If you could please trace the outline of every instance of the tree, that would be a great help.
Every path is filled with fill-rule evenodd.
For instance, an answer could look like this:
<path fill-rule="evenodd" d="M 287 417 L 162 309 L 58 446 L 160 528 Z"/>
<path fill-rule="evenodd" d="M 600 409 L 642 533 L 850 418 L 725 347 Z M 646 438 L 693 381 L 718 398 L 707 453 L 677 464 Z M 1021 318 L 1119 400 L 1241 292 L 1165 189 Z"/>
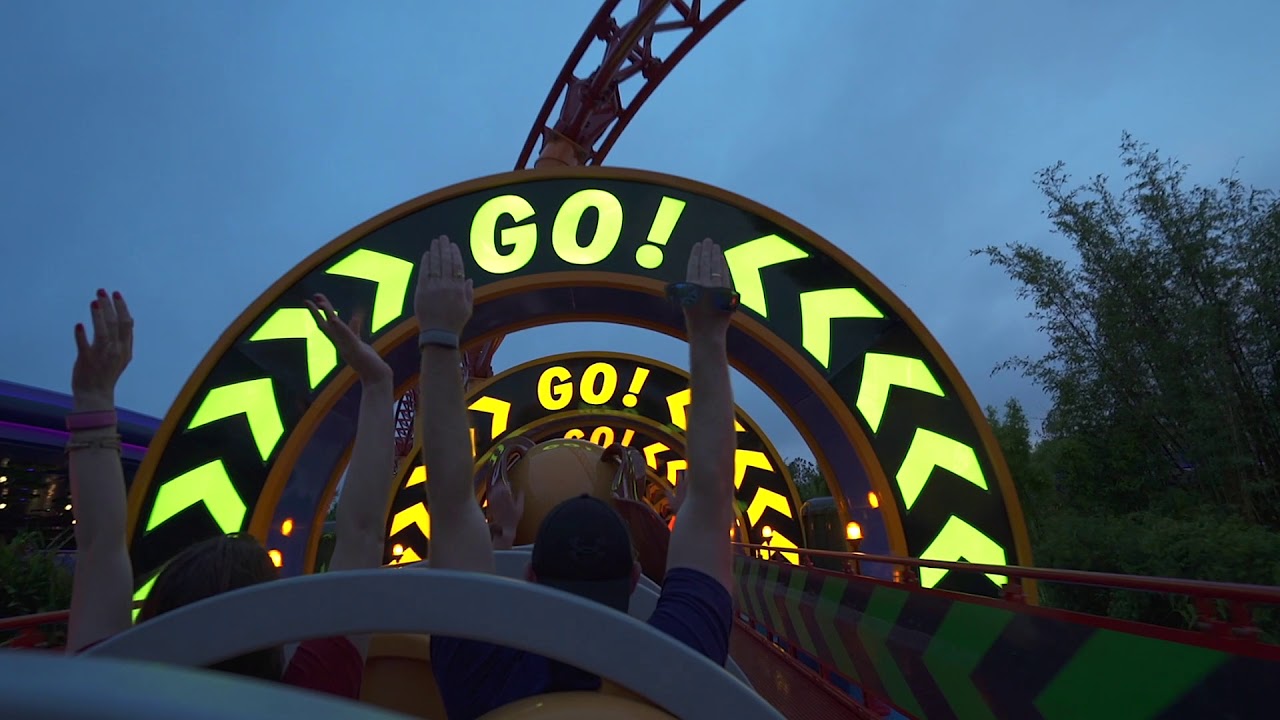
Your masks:
<path fill-rule="evenodd" d="M 804 458 L 796 457 L 787 461 L 787 466 L 796 485 L 801 502 L 805 502 L 816 497 L 829 496 L 831 494 L 826 480 L 812 461 Z"/>
<path fill-rule="evenodd" d="M 1185 165 L 1164 159 L 1126 134 L 1121 142 L 1121 160 L 1129 172 L 1127 188 L 1117 194 L 1103 175 L 1074 188 L 1061 162 L 1038 175 L 1037 184 L 1048 200 L 1047 214 L 1056 232 L 1069 240 L 1076 257 L 1064 260 L 1023 242 L 976 250 L 1016 281 L 1020 298 L 1033 302 L 1032 313 L 1051 345 L 1044 358 L 1013 358 L 1000 367 L 1020 371 L 1047 392 L 1052 401 L 1040 444 L 1031 448 L 1022 410 L 1007 404 L 1003 418 L 988 410 L 1031 519 L 1038 565 L 1274 584 L 1280 577 L 1280 379 L 1280 202 L 1273 193 L 1247 187 L 1234 175 L 1212 187 L 1188 186 Z M 1056 599 L 1076 607 L 1156 620 L 1187 616 L 1185 605 L 1161 608 L 1116 597 L 1054 591 Z"/>
<path fill-rule="evenodd" d="M 1082 187 L 1072 189 L 1062 163 L 1040 173 L 1038 184 L 1049 201 L 1048 215 L 1058 233 L 1069 239 L 1079 257 L 1073 264 L 1022 243 L 978 250 L 1019 283 L 1019 296 L 1034 301 L 1033 313 L 1051 343 L 1050 353 L 1040 359 L 1016 358 L 1005 364 L 1023 372 L 1047 391 L 1054 403 L 1044 429 L 1046 439 L 1072 438 L 1087 450 L 1091 474 L 1110 473 L 1110 483 L 1088 485 L 1114 509 L 1148 509 L 1152 499 L 1190 509 L 1205 503 L 1249 521 L 1280 528 L 1280 292 L 1280 204 L 1272 193 L 1246 188 L 1238 178 L 1227 178 L 1217 188 L 1185 187 L 1185 166 L 1167 161 L 1126 135 L 1121 147 L 1131 186 L 1117 196 L 1102 175 Z"/>

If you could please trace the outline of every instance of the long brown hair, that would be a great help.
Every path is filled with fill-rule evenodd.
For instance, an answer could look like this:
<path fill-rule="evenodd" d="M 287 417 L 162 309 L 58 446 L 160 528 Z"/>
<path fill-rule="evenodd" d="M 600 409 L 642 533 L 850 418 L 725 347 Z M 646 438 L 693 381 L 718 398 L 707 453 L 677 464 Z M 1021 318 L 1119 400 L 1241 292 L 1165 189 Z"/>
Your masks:
<path fill-rule="evenodd" d="M 267 552 L 256 539 L 248 535 L 234 534 L 211 538 L 188 547 L 167 563 L 158 576 L 139 613 L 138 622 L 143 622 L 164 613 L 219 594 L 276 579 L 278 574 Z M 284 671 L 283 648 L 276 647 L 253 652 L 215 664 L 211 669 L 270 680 L 280 680 Z"/>

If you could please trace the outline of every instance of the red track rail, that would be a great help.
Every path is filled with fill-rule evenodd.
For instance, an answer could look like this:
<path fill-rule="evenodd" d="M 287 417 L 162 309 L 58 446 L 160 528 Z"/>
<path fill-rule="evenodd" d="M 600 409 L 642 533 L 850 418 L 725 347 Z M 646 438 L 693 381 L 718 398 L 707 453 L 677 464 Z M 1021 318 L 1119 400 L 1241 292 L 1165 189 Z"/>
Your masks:
<path fill-rule="evenodd" d="M 567 58 L 533 124 L 515 164 L 515 170 L 528 168 L 539 138 L 543 141 L 541 160 L 571 164 L 601 164 L 640 108 L 682 59 L 745 0 L 720 0 L 706 12 L 702 0 L 639 0 L 637 13 L 622 21 L 614 16 L 621 0 L 605 0 Z M 492 377 L 492 360 L 503 339 L 498 337 L 467 353 L 467 368 L 471 378 Z M 685 33 L 683 37 L 665 60 L 654 55 L 653 37 L 666 33 Z M 575 73 L 596 41 L 604 44 L 603 60 L 597 68 L 582 78 Z M 637 77 L 644 80 L 629 100 L 623 100 L 622 85 Z M 660 21 L 669 9 L 675 16 L 671 21 Z M 561 109 L 554 124 L 549 123 L 558 104 Z"/>
<path fill-rule="evenodd" d="M 1224 637 L 1256 639 L 1259 633 L 1253 619 L 1253 607 L 1260 605 L 1280 606 L 1280 587 L 1138 576 L 1085 571 L 1048 569 L 1018 566 L 1000 566 L 856 553 L 788 548 L 787 552 L 800 554 L 805 565 L 812 565 L 814 557 L 841 560 L 847 574 L 856 574 L 860 564 L 866 562 L 890 565 L 903 570 L 894 577 L 899 582 L 918 585 L 917 570 L 923 567 L 970 573 L 995 574 L 1010 578 L 1010 583 L 1004 587 L 1004 600 L 1024 603 L 1023 582 L 1028 580 L 1089 586 L 1106 589 L 1189 596 L 1198 612 L 1197 630 Z M 759 557 L 767 558 L 780 551 L 772 546 L 734 543 L 736 548 Z M 1229 619 L 1223 621 L 1219 608 L 1219 602 L 1227 604 Z"/>
<path fill-rule="evenodd" d="M 1021 598 L 1020 583 L 1026 580 L 1082 585 L 1112 589 L 1183 595 L 1188 596 L 1206 609 L 1221 600 L 1246 614 L 1234 618 L 1232 623 L 1201 625 L 1202 630 L 1220 630 L 1236 636 L 1251 637 L 1247 627 L 1249 608 L 1256 605 L 1280 605 L 1280 587 L 1134 576 L 1086 571 L 1062 570 L 1016 566 L 1000 566 L 927 560 L 914 558 L 817 550 L 801 548 L 787 548 L 786 552 L 800 554 L 807 566 L 815 557 L 843 560 L 850 569 L 861 563 L 878 563 L 908 569 L 901 574 L 900 582 L 916 585 L 915 570 L 922 567 L 935 568 L 961 572 L 1002 575 L 1010 578 L 1012 582 L 1006 588 L 1006 599 L 1017 600 Z M 0 633 L 66 622 L 68 610 L 0 619 Z M 734 547 L 744 552 L 766 556 L 780 551 L 772 546 L 734 543 Z"/>

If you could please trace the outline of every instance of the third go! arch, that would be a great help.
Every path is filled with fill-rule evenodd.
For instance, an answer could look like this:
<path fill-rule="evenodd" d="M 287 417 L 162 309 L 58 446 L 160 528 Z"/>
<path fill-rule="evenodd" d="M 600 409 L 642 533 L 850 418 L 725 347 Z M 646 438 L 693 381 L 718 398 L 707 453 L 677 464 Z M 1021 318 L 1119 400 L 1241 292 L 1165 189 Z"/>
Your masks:
<path fill-rule="evenodd" d="M 479 491 L 490 473 L 489 461 L 508 438 L 519 435 L 536 442 L 558 438 L 581 440 L 604 446 L 616 443 L 638 450 L 649 472 L 650 484 L 673 491 L 687 467 L 684 437 L 691 394 L 688 374 L 677 368 L 648 358 L 613 352 L 573 352 L 541 358 L 507 369 L 473 388 L 467 396 Z M 732 535 L 742 541 L 778 548 L 777 558 L 797 564 L 800 556 L 785 550 L 799 547 L 803 540 L 799 496 L 785 461 L 762 430 L 741 408 L 735 409 L 737 437 L 733 476 L 738 520 Z M 387 521 L 388 531 L 384 560 L 401 562 L 425 557 L 429 539 L 429 513 L 422 485 L 428 478 L 420 462 L 420 441 L 401 468 Z M 304 567 L 314 566 L 316 541 L 304 551 Z"/>
<path fill-rule="evenodd" d="M 225 332 L 196 369 L 161 424 L 130 491 L 130 543 L 140 596 L 163 563 L 184 546 L 219 533 L 246 531 L 271 545 L 282 531 L 275 509 L 302 497 L 315 503 L 340 467 L 355 427 L 358 387 L 302 304 L 305 298 L 324 292 L 340 311 L 367 310 L 374 347 L 392 364 L 398 384 L 408 387 L 418 368 L 412 297 L 417 262 L 430 238 L 443 233 L 458 241 L 475 288 L 475 309 L 463 343 L 470 345 L 522 329 L 561 322 L 600 321 L 631 325 L 683 338 L 683 317 L 663 298 L 666 283 L 682 278 L 691 244 L 710 236 L 723 246 L 742 303 L 728 337 L 731 364 L 776 402 L 806 441 L 835 498 L 846 508 L 875 491 L 881 511 L 863 524 L 863 550 L 929 559 L 1032 565 L 1025 525 L 1016 492 L 991 430 L 956 368 L 910 310 L 871 274 L 816 233 L 750 200 L 695 181 L 652 172 L 596 167 L 519 170 L 465 182 L 413 199 L 360 225 L 312 254 L 264 292 Z M 995 595 L 1006 578 L 936 571 L 921 576 L 924 585 Z M 290 532 L 313 534 L 312 514 L 290 518 Z"/>

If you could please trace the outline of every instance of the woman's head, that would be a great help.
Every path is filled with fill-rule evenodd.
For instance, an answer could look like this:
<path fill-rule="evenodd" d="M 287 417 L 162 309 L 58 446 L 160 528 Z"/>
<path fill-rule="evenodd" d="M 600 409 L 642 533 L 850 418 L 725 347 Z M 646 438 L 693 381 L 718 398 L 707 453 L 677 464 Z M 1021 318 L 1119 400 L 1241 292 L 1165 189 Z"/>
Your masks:
<path fill-rule="evenodd" d="M 267 552 L 253 537 L 245 535 L 229 535 L 215 537 L 187 548 L 169 562 L 159 574 L 139 613 L 138 621 L 142 622 L 164 613 L 219 594 L 275 579 L 279 575 Z M 214 665 L 212 669 L 278 681 L 284 669 L 282 648 L 272 648 L 241 656 Z"/>

